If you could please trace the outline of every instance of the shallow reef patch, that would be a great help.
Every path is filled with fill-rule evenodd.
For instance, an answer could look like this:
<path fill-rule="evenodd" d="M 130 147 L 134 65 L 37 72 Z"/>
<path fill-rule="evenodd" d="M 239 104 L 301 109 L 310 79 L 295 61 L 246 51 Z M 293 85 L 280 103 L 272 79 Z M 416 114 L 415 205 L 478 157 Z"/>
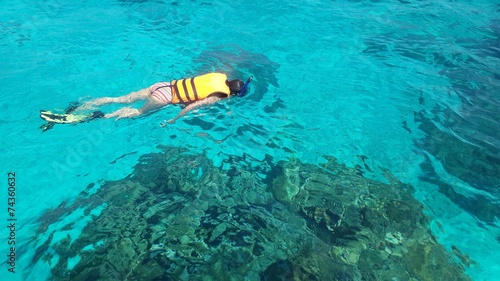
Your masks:
<path fill-rule="evenodd" d="M 423 213 L 423 205 L 413 198 L 413 188 L 391 178 L 387 184 L 364 178 L 358 171 L 340 164 L 333 158 L 327 157 L 328 163 L 321 165 L 304 164 L 295 159 L 272 164 L 268 162 L 260 164 L 236 163 L 228 170 L 217 167 L 206 156 L 175 147 L 161 147 L 161 152 L 143 155 L 131 175 L 121 180 L 106 182 L 92 194 L 84 192 L 70 204 L 65 203 L 40 218 L 40 235 L 60 218 L 79 208 L 86 208 L 88 213 L 98 206 L 107 206 L 84 229 L 79 237 L 44 243 L 34 262 L 41 258 L 48 261 L 47 252 L 55 253 L 60 257 L 52 267 L 53 280 L 339 280 L 470 280 L 459 263 L 441 245 L 437 244 L 428 227 L 428 220 Z M 78 264 L 68 267 L 68 261 L 80 258 Z"/>

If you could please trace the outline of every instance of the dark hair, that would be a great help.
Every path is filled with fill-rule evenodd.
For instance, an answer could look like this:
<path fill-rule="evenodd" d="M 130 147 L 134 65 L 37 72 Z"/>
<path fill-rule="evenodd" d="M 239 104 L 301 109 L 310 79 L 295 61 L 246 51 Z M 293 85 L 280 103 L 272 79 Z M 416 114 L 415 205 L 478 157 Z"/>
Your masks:
<path fill-rule="evenodd" d="M 231 96 L 232 95 L 237 95 L 239 94 L 241 90 L 244 85 L 244 82 L 238 79 L 233 79 L 235 80 L 232 80 L 227 83 L 229 87 Z"/>

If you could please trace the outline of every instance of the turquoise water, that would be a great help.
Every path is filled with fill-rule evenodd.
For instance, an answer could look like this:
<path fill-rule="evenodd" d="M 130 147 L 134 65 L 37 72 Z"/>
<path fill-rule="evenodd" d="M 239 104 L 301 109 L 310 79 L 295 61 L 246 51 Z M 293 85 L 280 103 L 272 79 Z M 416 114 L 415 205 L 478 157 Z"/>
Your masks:
<path fill-rule="evenodd" d="M 426 213 L 432 218 L 431 227 L 439 242 L 451 252 L 453 245 L 476 262 L 465 269 L 474 280 L 487 280 L 500 275 L 499 187 L 500 179 L 499 103 L 500 83 L 500 3 L 495 1 L 293 1 L 274 3 L 267 1 L 90 1 L 70 3 L 58 0 L 40 2 L 5 0 L 0 15 L 0 83 L 3 93 L 0 101 L 1 165 L 5 181 L 9 172 L 16 172 L 17 186 L 16 202 L 18 258 L 16 274 L 12 275 L 2 266 L 0 277 L 43 281 L 50 273 L 50 263 L 41 260 L 31 266 L 35 249 L 48 237 L 33 238 L 38 219 L 45 211 L 75 197 L 90 184 L 121 179 L 130 174 L 141 155 L 158 151 L 157 145 L 185 146 L 194 152 L 205 152 L 217 166 L 223 166 L 228 158 L 245 157 L 257 163 L 270 158 L 277 161 L 295 157 L 312 164 L 325 162 L 323 155 L 330 155 L 349 166 L 359 165 L 367 177 L 383 181 L 382 173 L 386 168 L 398 179 L 415 187 L 415 197 L 424 204 Z M 123 95 L 161 81 L 205 73 L 222 70 L 232 77 L 254 76 L 250 94 L 242 99 L 231 99 L 213 107 L 194 112 L 172 125 L 160 125 L 177 114 L 179 107 L 169 107 L 145 117 L 128 120 L 102 120 L 71 126 L 59 125 L 44 133 L 37 129 L 44 123 L 38 116 L 39 109 L 63 110 L 71 101 L 82 101 L 94 97 Z M 70 232 L 73 238 L 92 220 L 75 211 L 65 219 L 78 222 Z M 1 255 L 8 253 L 6 241 L 1 243 Z M 2 191 L 1 204 L 7 205 L 6 192 Z"/>

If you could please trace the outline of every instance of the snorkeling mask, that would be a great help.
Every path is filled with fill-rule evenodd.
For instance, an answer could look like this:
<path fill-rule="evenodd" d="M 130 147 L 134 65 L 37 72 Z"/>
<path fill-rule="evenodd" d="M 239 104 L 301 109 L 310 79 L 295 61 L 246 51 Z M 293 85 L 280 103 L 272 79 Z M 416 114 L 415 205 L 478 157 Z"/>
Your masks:
<path fill-rule="evenodd" d="M 236 95 L 241 97 L 245 95 L 245 91 L 248 86 L 248 84 L 252 81 L 253 77 L 254 76 L 250 76 L 245 83 L 238 94 Z"/>
<path fill-rule="evenodd" d="M 245 92 L 249 84 L 253 78 L 253 76 L 250 76 L 246 82 L 244 84 L 241 80 L 237 79 L 231 81 L 227 83 L 231 91 L 231 95 L 235 95 L 239 97 L 243 97 L 246 93 Z"/>

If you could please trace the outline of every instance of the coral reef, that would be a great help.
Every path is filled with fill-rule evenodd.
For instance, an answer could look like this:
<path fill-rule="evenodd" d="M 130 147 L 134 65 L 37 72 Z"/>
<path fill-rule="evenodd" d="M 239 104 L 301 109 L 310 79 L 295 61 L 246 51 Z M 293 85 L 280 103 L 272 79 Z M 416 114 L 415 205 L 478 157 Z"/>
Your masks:
<path fill-rule="evenodd" d="M 303 164 L 296 160 L 274 164 L 267 162 L 260 167 L 246 163 L 233 167 L 228 171 L 216 167 L 203 155 L 194 155 L 180 148 L 163 147 L 163 153 L 144 155 L 132 174 L 123 180 L 105 183 L 93 194 L 84 193 L 71 204 L 65 204 L 41 217 L 40 234 L 50 228 L 51 224 L 78 208 L 85 208 L 88 215 L 97 206 L 107 206 L 84 229 L 79 237 L 67 237 L 55 242 L 45 241 L 33 259 L 50 260 L 49 252 L 56 253 L 59 258 L 52 266 L 53 280 L 332 280 L 469 280 L 462 268 L 443 247 L 436 242 L 428 228 L 428 219 L 424 216 L 422 205 L 412 197 L 413 188 L 398 181 L 386 173 L 390 185 L 363 178 L 358 170 L 348 168 L 329 158 L 326 164 L 318 166 Z M 75 265 L 68 265 L 76 256 L 81 260 Z M 260 171 L 256 174 L 251 167 Z"/>

